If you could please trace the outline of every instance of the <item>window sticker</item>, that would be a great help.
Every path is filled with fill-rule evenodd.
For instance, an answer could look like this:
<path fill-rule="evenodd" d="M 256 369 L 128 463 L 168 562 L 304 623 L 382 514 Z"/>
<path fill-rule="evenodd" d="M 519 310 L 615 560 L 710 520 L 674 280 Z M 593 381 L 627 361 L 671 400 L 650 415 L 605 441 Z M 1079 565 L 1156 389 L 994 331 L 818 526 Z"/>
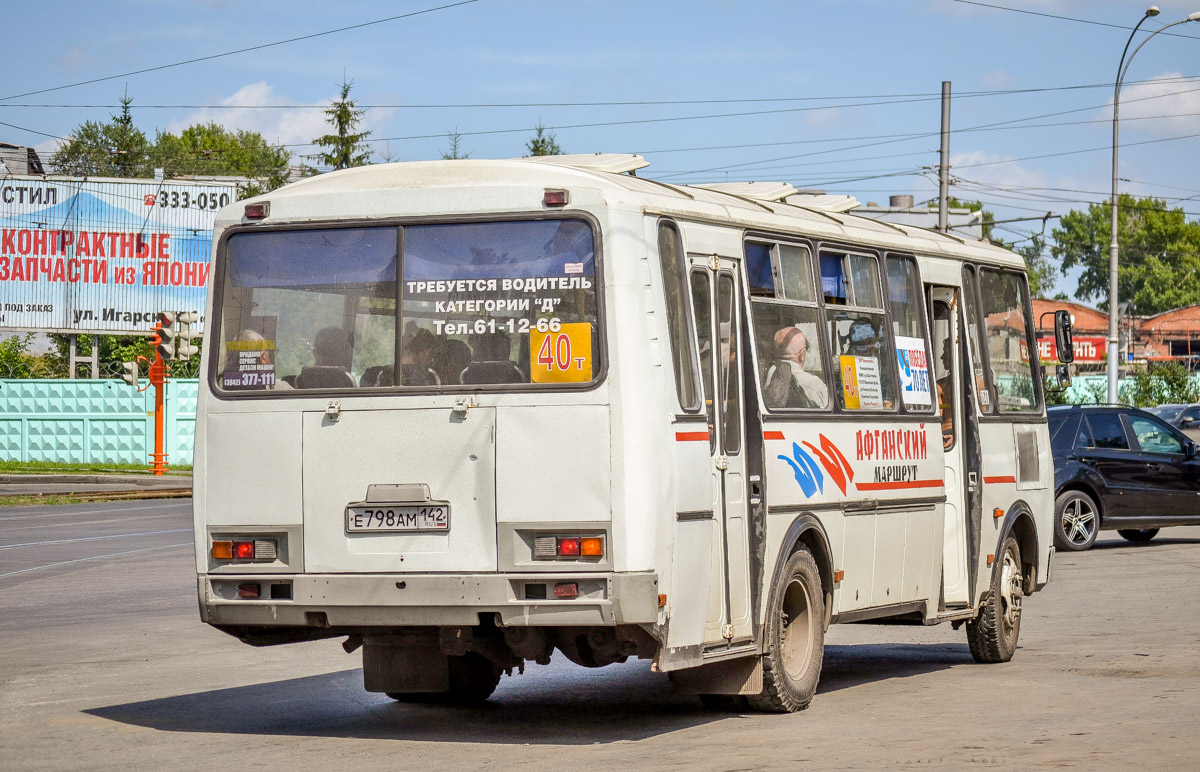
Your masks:
<path fill-rule="evenodd" d="M 275 360 L 276 342 L 275 337 L 276 317 L 251 317 L 251 325 L 242 330 L 231 340 L 225 342 L 225 355 L 221 383 L 223 389 L 274 387 L 276 383 L 275 372 Z"/>
<path fill-rule="evenodd" d="M 545 329 L 539 329 L 546 320 L 541 318 L 537 327 L 531 328 L 529 332 L 530 338 L 529 349 L 532 355 L 530 363 L 531 381 L 535 383 L 554 383 L 587 382 L 592 380 L 592 328 L 590 323 L 575 323 L 559 324 L 555 321 L 545 325 Z"/>
<path fill-rule="evenodd" d="M 842 355 L 840 359 L 844 399 L 847 409 L 876 409 L 884 407 L 879 362 L 877 357 Z"/>
<path fill-rule="evenodd" d="M 930 377 L 924 339 L 915 337 L 896 336 L 896 354 L 899 366 L 902 402 L 906 404 L 919 405 L 932 405 L 932 397 Z"/>

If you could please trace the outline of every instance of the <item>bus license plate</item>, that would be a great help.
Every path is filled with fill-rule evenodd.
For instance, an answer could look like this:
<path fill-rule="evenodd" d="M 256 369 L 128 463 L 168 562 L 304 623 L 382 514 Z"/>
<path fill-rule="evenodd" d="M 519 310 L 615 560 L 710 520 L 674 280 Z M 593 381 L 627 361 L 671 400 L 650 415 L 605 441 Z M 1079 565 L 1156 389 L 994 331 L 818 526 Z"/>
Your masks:
<path fill-rule="evenodd" d="M 350 533 L 361 532 L 430 531 L 447 531 L 449 524 L 449 508 L 446 504 L 424 505 L 403 505 L 373 504 L 348 507 L 346 531 Z"/>

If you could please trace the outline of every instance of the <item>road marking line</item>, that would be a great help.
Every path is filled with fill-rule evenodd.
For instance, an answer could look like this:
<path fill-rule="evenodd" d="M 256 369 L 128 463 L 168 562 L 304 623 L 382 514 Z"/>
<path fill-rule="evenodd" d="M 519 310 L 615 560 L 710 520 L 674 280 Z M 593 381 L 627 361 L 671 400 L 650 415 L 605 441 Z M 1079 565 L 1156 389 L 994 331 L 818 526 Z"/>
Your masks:
<path fill-rule="evenodd" d="M 0 517 L 0 521 L 35 519 L 57 516 L 66 516 L 84 514 L 103 514 L 121 512 L 132 512 L 171 507 L 191 506 L 177 503 L 161 504 L 156 504 L 134 507 L 122 507 L 110 509 L 92 510 L 93 511 L 75 509 L 67 511 L 6 517 Z M 30 507 L 21 507 L 21 509 L 27 508 L 52 506 L 56 507 L 73 507 L 86 506 L 86 504 L 71 504 L 69 505 L 30 505 Z"/>
<path fill-rule="evenodd" d="M 72 539 L 66 539 L 5 545 L 0 545 L 0 550 L 23 547 L 40 546 L 59 544 L 104 540 L 116 538 L 166 534 L 175 533 L 190 532 L 194 529 L 178 529 L 131 533 L 89 537 L 83 537 Z"/>
<path fill-rule="evenodd" d="M 122 552 L 67 561 L 29 568 L 2 574 L 0 574 L 0 579 L 47 568 L 62 566 L 82 562 L 92 561 L 155 550 L 189 546 L 193 546 L 192 542 L 178 544 L 166 545 Z"/>

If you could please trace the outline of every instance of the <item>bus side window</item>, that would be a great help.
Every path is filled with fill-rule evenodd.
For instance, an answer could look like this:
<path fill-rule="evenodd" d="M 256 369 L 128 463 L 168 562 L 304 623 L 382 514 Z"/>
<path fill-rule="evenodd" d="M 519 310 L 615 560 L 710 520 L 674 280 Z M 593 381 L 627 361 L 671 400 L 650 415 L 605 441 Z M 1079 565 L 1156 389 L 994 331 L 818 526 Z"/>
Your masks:
<path fill-rule="evenodd" d="M 967 264 L 963 269 L 962 311 L 964 316 L 971 363 L 963 365 L 973 369 L 975 388 L 980 412 L 984 414 L 992 414 L 995 402 L 987 363 L 984 357 L 984 350 L 981 343 L 980 327 L 975 269 Z"/>
<path fill-rule="evenodd" d="M 888 256 L 886 260 L 888 298 L 892 321 L 896 360 L 899 370 L 901 404 L 907 412 L 929 413 L 934 411 L 934 390 L 931 381 L 930 353 L 923 309 L 923 296 L 915 262 L 910 257 Z"/>
<path fill-rule="evenodd" d="M 828 409 L 829 392 L 820 332 L 820 322 L 812 271 L 811 251 L 803 245 L 780 242 L 767 243 L 748 241 L 745 245 L 746 264 L 751 283 L 751 323 L 756 345 L 757 369 L 762 384 L 764 403 L 769 410 L 803 409 Z M 765 286 L 755 286 L 755 276 L 765 276 L 766 266 L 770 267 L 771 285 L 768 293 Z"/>
<path fill-rule="evenodd" d="M 664 298 L 677 393 L 681 409 L 687 412 L 693 412 L 699 409 L 699 391 L 696 384 L 697 368 L 690 334 L 688 297 L 685 286 L 684 252 L 679 231 L 672 222 L 661 222 L 658 231 L 658 244 L 660 267 L 664 290 Z"/>
<path fill-rule="evenodd" d="M 822 288 L 826 304 L 825 313 L 833 365 L 837 368 L 842 406 L 848 410 L 894 410 L 896 406 L 896 360 L 885 324 L 877 260 L 874 256 L 842 253 L 822 252 L 820 258 Z"/>

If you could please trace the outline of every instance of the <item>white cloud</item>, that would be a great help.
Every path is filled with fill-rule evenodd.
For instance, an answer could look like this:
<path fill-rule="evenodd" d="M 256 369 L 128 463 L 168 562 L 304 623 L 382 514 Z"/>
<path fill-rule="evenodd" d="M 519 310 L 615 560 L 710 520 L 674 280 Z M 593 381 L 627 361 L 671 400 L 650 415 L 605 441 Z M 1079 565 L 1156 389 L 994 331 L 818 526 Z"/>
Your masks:
<path fill-rule="evenodd" d="M 308 142 L 326 132 L 325 116 L 322 110 L 310 108 L 296 108 L 258 109 L 253 105 L 285 105 L 290 101 L 276 94 L 268 83 L 261 81 L 244 86 L 229 97 L 218 102 L 222 109 L 202 108 L 168 125 L 167 132 L 178 133 L 190 125 L 215 122 L 231 130 L 239 129 L 259 132 L 268 142 L 288 145 Z M 321 106 L 327 102 L 312 103 Z"/>
<path fill-rule="evenodd" d="M 1122 135 L 1128 132 L 1138 132 L 1158 137 L 1177 136 L 1200 133 L 1200 80 L 1177 80 L 1183 77 L 1180 72 L 1165 72 L 1144 83 L 1128 84 L 1122 87 L 1120 113 Z M 1102 112 L 1104 118 L 1111 121 L 1112 104 L 1111 97 Z"/>
<path fill-rule="evenodd" d="M 1004 69 L 999 69 L 984 73 L 979 76 L 979 87 L 989 89 L 1001 88 L 1009 86 L 1014 82 L 1012 78 Z"/>
<path fill-rule="evenodd" d="M 167 131 L 177 133 L 194 124 L 215 122 L 230 130 L 258 131 L 269 143 L 285 145 L 308 145 L 314 138 L 331 132 L 324 110 L 331 103 L 328 99 L 310 103 L 312 107 L 261 109 L 255 105 L 286 105 L 295 103 L 276 93 L 271 85 L 262 80 L 242 87 L 229 97 L 219 101 L 220 108 L 202 108 L 168 124 Z M 380 136 L 384 123 L 395 114 L 394 108 L 368 110 L 363 118 L 362 127 L 373 132 L 370 140 Z M 312 147 L 290 147 L 296 154 L 295 163 L 303 159 L 298 157 L 314 151 Z M 353 94 L 352 99 L 360 103 L 364 100 Z"/>

